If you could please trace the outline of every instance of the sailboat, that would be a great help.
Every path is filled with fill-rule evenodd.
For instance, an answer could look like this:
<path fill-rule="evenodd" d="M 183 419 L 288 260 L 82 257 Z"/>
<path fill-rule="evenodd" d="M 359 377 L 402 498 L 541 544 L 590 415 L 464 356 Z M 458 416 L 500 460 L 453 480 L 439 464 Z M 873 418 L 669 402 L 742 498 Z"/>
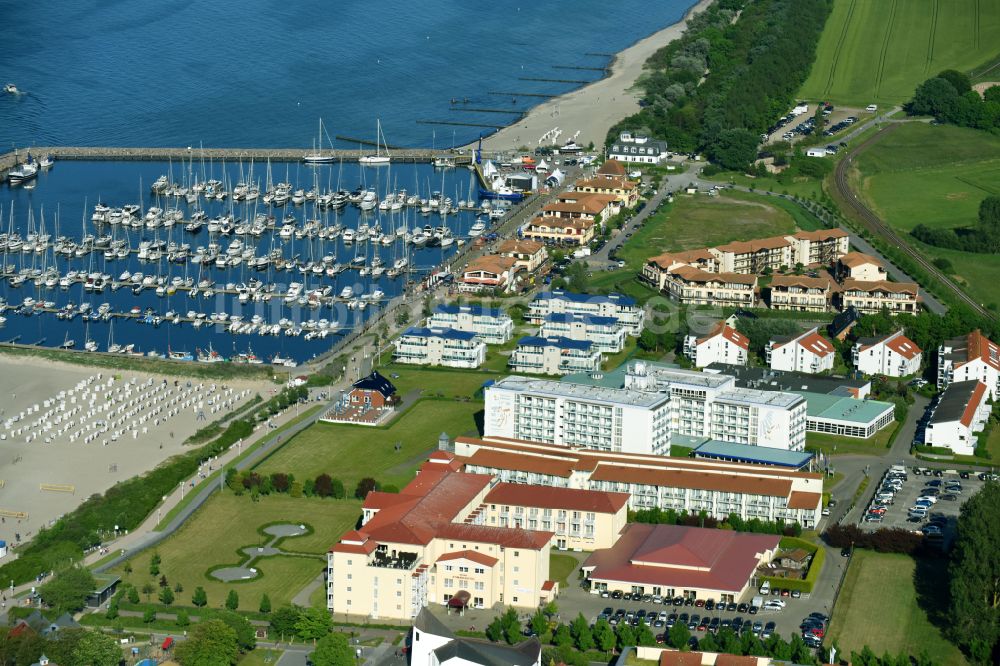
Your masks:
<path fill-rule="evenodd" d="M 369 165 L 376 165 L 389 164 L 391 160 L 388 151 L 383 134 L 381 130 L 380 119 L 377 120 L 376 151 L 374 155 L 364 155 L 359 158 L 359 163 Z M 380 152 L 380 146 L 385 146 L 385 154 Z"/>
<path fill-rule="evenodd" d="M 323 154 L 322 148 L 324 131 L 322 117 L 319 120 L 319 128 L 317 142 L 314 147 L 315 152 L 308 154 L 303 157 L 303 162 L 310 164 L 332 163 L 337 160 L 333 154 Z"/>

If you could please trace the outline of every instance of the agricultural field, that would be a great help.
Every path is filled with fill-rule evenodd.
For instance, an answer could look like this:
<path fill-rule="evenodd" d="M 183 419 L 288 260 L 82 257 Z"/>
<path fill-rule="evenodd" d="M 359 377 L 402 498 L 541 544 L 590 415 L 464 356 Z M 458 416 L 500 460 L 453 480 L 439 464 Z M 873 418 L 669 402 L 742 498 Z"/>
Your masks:
<path fill-rule="evenodd" d="M 941 227 L 959 227 L 974 224 L 980 203 L 987 195 L 1000 194 L 1000 138 L 981 131 L 949 126 L 933 126 L 923 123 L 908 123 L 886 136 L 856 160 L 856 186 L 873 210 L 893 226 L 908 232 L 918 224 Z M 928 246 L 913 240 L 913 244 L 933 259 L 947 259 L 953 276 L 971 295 L 984 304 L 999 303 L 994 284 L 1000 283 L 1000 257 L 986 254 L 974 254 Z"/>
<path fill-rule="evenodd" d="M 944 69 L 970 70 L 995 57 L 1000 43 L 1000 3 L 983 0 L 835 0 L 834 7 L 819 41 L 815 63 L 800 93 L 802 99 L 829 101 L 838 104 L 863 107 L 871 103 L 891 106 L 908 101 L 919 83 Z"/>

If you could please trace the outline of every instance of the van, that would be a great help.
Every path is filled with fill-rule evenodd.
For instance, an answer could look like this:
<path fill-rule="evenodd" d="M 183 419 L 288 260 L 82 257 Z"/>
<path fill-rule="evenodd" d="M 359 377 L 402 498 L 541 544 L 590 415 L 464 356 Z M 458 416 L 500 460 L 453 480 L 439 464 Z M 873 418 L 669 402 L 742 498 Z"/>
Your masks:
<path fill-rule="evenodd" d="M 770 581 L 765 581 L 759 589 L 760 595 L 770 595 Z"/>

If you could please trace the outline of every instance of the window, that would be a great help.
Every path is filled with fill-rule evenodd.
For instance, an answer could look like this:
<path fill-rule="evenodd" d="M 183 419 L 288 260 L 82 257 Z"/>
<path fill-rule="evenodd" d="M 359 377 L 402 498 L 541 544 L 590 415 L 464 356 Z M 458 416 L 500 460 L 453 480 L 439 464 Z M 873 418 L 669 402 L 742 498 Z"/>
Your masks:
<path fill-rule="evenodd" d="M 514 572 L 517 573 L 519 572 L 519 568 L 518 566 L 514 566 L 513 569 Z"/>
<path fill-rule="evenodd" d="M 349 585 L 346 589 L 347 592 L 351 592 L 352 590 L 352 589 Z"/>
<path fill-rule="evenodd" d="M 512 601 L 513 603 L 517 603 L 518 601 L 518 597 L 514 596 L 516 597 L 512 597 Z"/>
<path fill-rule="evenodd" d="M 444 581 L 444 586 L 447 587 L 453 587 L 454 583 L 453 579 L 449 578 L 445 578 Z"/>
<path fill-rule="evenodd" d="M 468 573 L 469 571 L 469 567 L 465 566 L 460 566 L 459 568 L 459 572 L 462 573 Z"/>
<path fill-rule="evenodd" d="M 485 570 L 483 567 L 476 567 L 475 569 L 475 573 L 478 574 L 484 574 Z"/>
<path fill-rule="evenodd" d="M 453 566 L 451 565 L 445 565 L 445 571 L 451 571 L 453 570 Z"/>
<path fill-rule="evenodd" d="M 485 588 L 485 584 L 480 581 L 476 581 L 475 584 L 474 589 L 478 591 L 483 591 Z"/>

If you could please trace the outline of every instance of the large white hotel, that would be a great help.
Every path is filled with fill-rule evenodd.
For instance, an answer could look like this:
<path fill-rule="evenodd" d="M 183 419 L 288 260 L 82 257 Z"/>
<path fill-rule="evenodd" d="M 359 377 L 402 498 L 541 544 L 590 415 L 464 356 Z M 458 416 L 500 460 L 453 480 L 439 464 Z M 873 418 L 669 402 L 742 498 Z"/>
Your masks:
<path fill-rule="evenodd" d="M 500 380 L 486 389 L 485 437 L 528 440 L 552 445 L 628 453 L 664 455 L 669 454 L 671 434 L 802 452 L 805 445 L 807 406 L 805 398 L 791 393 L 737 388 L 735 377 L 697 372 L 636 361 L 617 374 L 591 376 L 593 381 L 555 381 L 512 376 Z"/>

